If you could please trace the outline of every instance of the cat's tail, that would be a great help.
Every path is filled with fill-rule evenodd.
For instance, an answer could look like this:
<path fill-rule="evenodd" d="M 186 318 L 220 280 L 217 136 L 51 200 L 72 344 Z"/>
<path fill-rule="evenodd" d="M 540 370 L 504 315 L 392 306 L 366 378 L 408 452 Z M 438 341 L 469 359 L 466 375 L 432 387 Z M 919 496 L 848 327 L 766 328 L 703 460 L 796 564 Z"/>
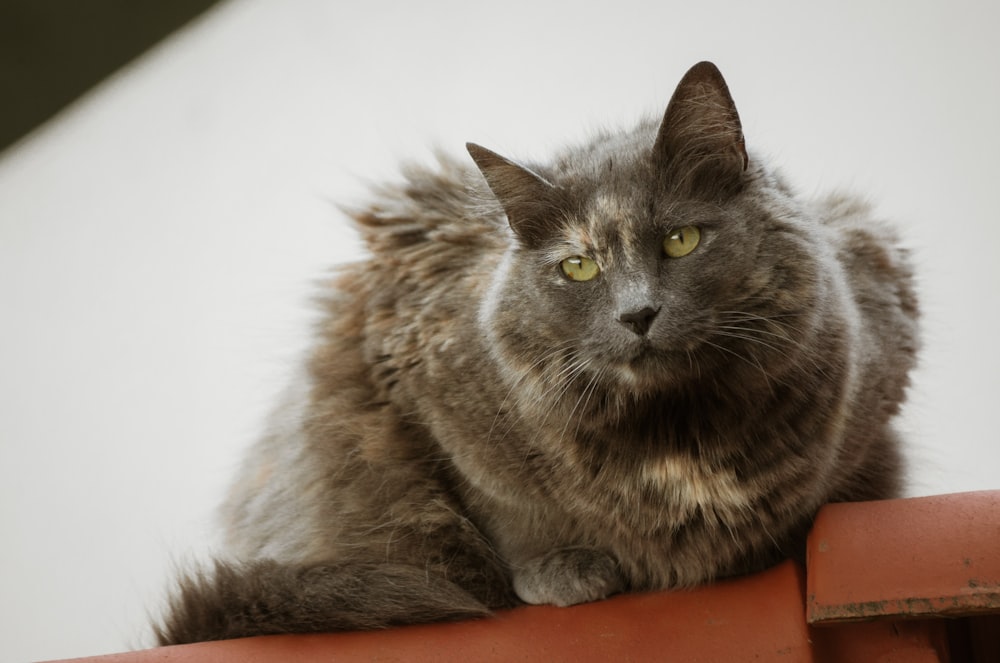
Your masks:
<path fill-rule="evenodd" d="M 184 576 L 170 602 L 166 619 L 154 629 L 160 645 L 165 645 L 273 634 L 377 629 L 395 625 L 480 617 L 490 614 L 488 608 L 466 591 L 439 575 L 418 567 L 399 564 L 371 564 L 349 563 L 318 565 L 288 565 L 269 559 L 242 563 L 217 561 L 212 568 Z"/>

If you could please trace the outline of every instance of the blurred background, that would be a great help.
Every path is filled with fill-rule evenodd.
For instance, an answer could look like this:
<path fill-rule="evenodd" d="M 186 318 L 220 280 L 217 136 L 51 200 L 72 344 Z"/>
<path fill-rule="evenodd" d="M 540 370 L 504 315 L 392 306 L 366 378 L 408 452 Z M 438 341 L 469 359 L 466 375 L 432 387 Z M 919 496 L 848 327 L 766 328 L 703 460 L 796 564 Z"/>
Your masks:
<path fill-rule="evenodd" d="M 395 177 L 400 159 L 429 160 L 435 146 L 459 155 L 469 139 L 514 157 L 533 158 L 603 127 L 627 126 L 644 114 L 660 114 L 682 73 L 697 60 L 713 59 L 728 79 L 752 149 L 769 157 L 805 195 L 846 187 L 871 197 L 882 216 L 896 220 L 916 256 L 924 305 L 926 347 L 901 424 L 908 440 L 912 496 L 1000 487 L 996 410 L 1000 386 L 1000 350 L 997 346 L 1000 226 L 995 199 L 1000 168 L 1000 48 L 994 35 L 1000 12 L 995 2 L 847 1 L 819 6 L 791 0 L 748 3 L 621 0 L 608 3 L 513 1 L 490 5 L 456 1 L 346 3 L 317 0 L 133 1 L 5 0 L 0 9 L 0 347 L 0 661 L 22 661 L 107 653 L 151 644 L 147 623 L 158 612 L 173 568 L 207 556 L 215 544 L 212 515 L 244 448 L 252 439 L 310 338 L 312 284 L 333 265 L 362 255 L 335 204 L 363 200 L 367 182 Z"/>

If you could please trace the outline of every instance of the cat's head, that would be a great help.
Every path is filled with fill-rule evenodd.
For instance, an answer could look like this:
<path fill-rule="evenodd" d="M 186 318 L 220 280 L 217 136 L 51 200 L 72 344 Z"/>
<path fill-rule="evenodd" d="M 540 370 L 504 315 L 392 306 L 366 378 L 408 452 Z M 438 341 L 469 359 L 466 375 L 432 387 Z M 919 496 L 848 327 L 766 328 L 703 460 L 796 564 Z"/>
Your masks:
<path fill-rule="evenodd" d="M 606 135 L 583 147 L 568 151 L 552 165 L 524 166 L 472 143 L 467 147 L 508 220 L 514 238 L 481 310 L 480 321 L 503 362 L 513 373 L 547 372 L 557 380 L 587 383 L 613 382 L 643 393 L 732 365 L 735 370 L 771 371 L 793 345 L 794 316 L 809 308 L 815 269 L 791 203 L 771 177 L 748 158 L 739 117 L 725 82 L 715 66 L 704 61 L 691 69 L 680 82 L 660 123 L 646 122 L 633 132 Z"/>

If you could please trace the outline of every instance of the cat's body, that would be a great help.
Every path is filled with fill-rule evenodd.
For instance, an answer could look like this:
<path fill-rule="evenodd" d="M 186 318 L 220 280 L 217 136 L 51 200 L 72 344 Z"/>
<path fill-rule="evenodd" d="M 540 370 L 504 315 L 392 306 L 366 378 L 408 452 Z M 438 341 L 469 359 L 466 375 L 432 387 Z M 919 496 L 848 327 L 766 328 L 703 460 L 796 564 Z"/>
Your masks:
<path fill-rule="evenodd" d="M 628 133 L 610 134 L 529 169 L 470 144 L 476 166 L 443 159 L 439 170 L 411 169 L 402 185 L 380 189 L 377 203 L 355 215 L 372 257 L 342 270 L 329 288 L 327 317 L 306 374 L 249 457 L 223 510 L 232 559 L 186 581 L 159 636 L 164 643 L 268 633 L 357 628 L 476 615 L 523 601 L 567 605 L 623 591 L 687 586 L 758 569 L 801 552 L 802 539 L 816 510 L 825 502 L 890 497 L 900 489 L 900 458 L 890 420 L 899 408 L 917 347 L 915 298 L 905 254 L 864 205 L 842 196 L 805 204 L 745 150 L 735 109 L 717 69 L 702 62 L 682 80 L 662 123 L 649 122 Z"/>

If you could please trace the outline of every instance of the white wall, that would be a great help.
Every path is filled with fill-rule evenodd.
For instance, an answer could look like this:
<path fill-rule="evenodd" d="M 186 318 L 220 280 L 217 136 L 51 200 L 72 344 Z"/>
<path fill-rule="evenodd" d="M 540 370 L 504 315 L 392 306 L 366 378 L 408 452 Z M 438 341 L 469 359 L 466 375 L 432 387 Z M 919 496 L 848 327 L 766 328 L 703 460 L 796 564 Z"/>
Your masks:
<path fill-rule="evenodd" d="M 357 246 L 330 202 L 358 200 L 364 181 L 393 177 L 399 157 L 426 158 L 435 142 L 456 154 L 471 139 L 517 157 L 537 156 L 602 124 L 624 125 L 643 113 L 660 113 L 681 74 L 698 59 L 714 59 L 729 80 L 751 145 L 768 152 L 804 192 L 849 185 L 871 195 L 918 249 L 928 342 L 905 421 L 913 460 L 913 495 L 1000 487 L 996 415 L 1000 365 L 997 337 L 1000 229 L 995 194 L 1000 167 L 1000 52 L 995 37 L 997 6 L 984 2 L 838 2 L 816 9 L 803 2 L 538 2 L 368 2 L 362 10 L 319 0 L 241 0 L 222 6 L 86 98 L 0 159 L 0 660 L 85 656 L 149 644 L 146 613 L 155 610 L 173 561 L 206 552 L 211 544 L 211 511 L 306 337 L 311 281 L 332 264 L 357 255 Z"/>

